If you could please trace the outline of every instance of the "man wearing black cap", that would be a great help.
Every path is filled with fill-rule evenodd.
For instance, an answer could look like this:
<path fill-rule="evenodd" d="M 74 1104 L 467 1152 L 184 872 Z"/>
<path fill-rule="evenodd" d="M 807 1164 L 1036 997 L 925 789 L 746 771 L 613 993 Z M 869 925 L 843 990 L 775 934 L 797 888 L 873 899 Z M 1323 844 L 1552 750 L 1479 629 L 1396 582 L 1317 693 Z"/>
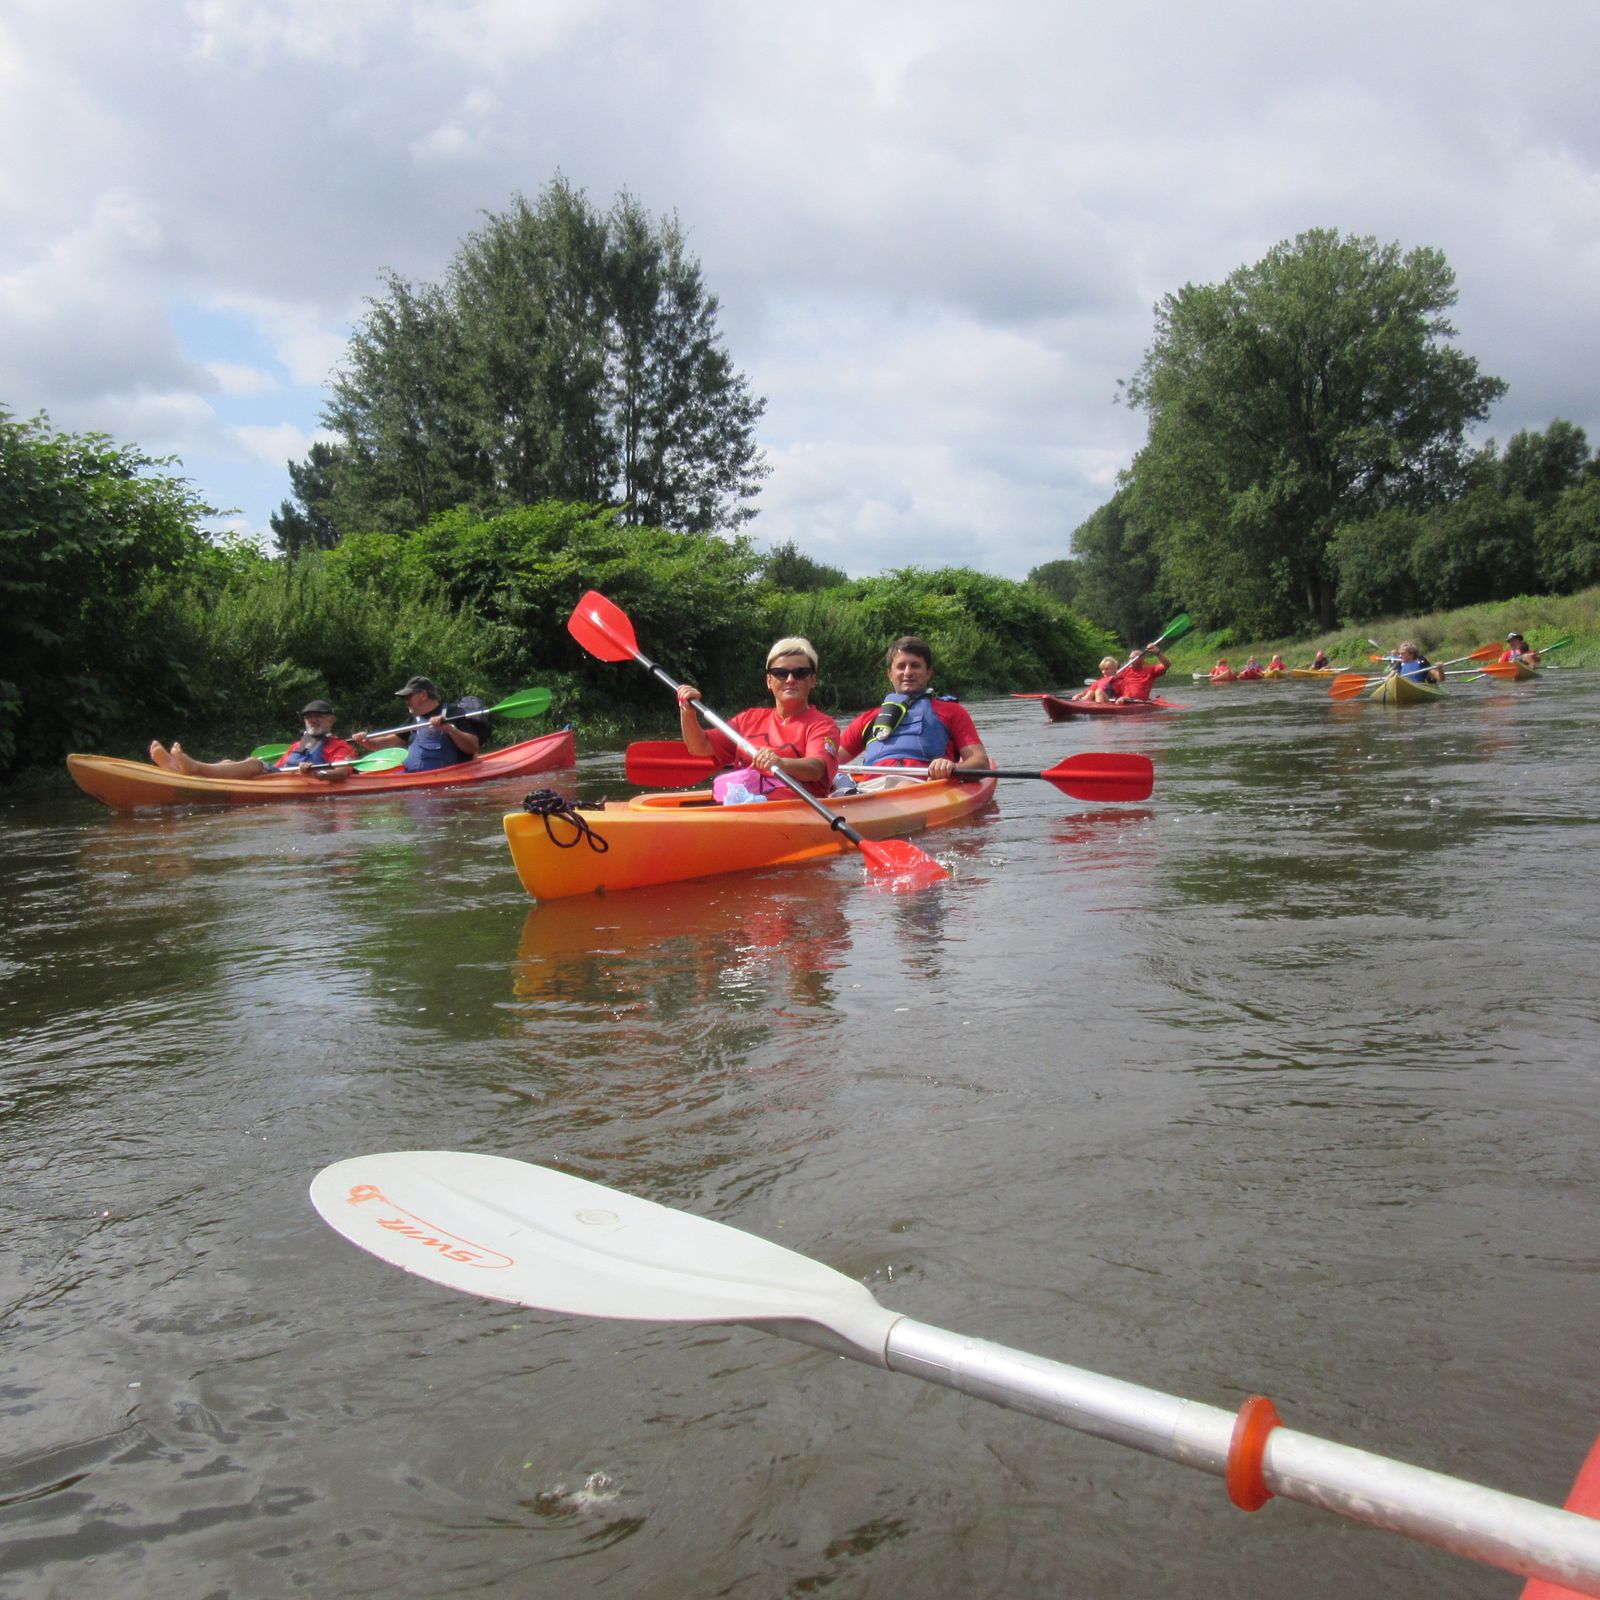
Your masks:
<path fill-rule="evenodd" d="M 1529 649 L 1521 633 L 1514 631 L 1507 635 L 1506 646 L 1498 660 L 1502 663 L 1514 662 L 1529 666 L 1539 665 L 1539 657 L 1537 652 Z"/>
<path fill-rule="evenodd" d="M 302 708 L 303 731 L 300 737 L 272 766 L 255 757 L 201 763 L 188 756 L 176 741 L 169 750 L 153 740 L 149 748 L 150 760 L 160 766 L 191 775 L 221 778 L 252 778 L 270 770 L 288 771 L 304 767 L 310 775 L 334 782 L 349 776 L 350 766 L 329 764 L 352 762 L 357 756 L 353 745 L 331 733 L 337 716 L 332 705 L 325 699 L 312 699 Z"/>
<path fill-rule="evenodd" d="M 358 744 L 369 749 L 403 747 L 408 750 L 403 769 L 414 772 L 434 770 L 472 759 L 478 754 L 480 743 L 488 730 L 486 720 L 470 715 L 476 707 L 444 704 L 432 680 L 414 675 L 395 694 L 404 701 L 415 725 L 397 734 L 357 732 L 353 737 Z"/>

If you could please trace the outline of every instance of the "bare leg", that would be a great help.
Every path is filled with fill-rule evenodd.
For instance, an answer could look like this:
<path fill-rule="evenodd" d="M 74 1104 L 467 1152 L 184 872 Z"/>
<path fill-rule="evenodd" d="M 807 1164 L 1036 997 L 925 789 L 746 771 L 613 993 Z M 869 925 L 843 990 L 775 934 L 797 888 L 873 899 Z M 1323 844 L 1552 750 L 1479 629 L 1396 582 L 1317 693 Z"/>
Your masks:
<path fill-rule="evenodd" d="M 187 775 L 220 778 L 247 778 L 257 776 L 267 770 L 263 762 L 253 757 L 211 762 L 198 762 L 182 751 L 181 745 L 175 742 L 168 753 L 168 766 Z"/>
<path fill-rule="evenodd" d="M 153 740 L 149 747 L 149 758 L 153 764 L 168 770 L 176 770 L 174 764 L 165 748 L 157 741 Z"/>

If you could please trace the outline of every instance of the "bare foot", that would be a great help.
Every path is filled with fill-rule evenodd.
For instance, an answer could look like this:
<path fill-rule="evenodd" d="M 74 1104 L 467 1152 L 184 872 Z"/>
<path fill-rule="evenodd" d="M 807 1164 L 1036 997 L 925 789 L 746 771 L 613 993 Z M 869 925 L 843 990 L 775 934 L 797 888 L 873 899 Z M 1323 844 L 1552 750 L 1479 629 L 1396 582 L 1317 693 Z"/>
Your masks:
<path fill-rule="evenodd" d="M 180 744 L 175 741 L 168 753 L 168 765 L 174 770 L 191 775 L 200 773 L 200 764 L 183 752 Z"/>
<path fill-rule="evenodd" d="M 174 764 L 164 747 L 157 741 L 153 740 L 149 747 L 149 758 L 152 763 L 168 770 L 175 770 Z"/>

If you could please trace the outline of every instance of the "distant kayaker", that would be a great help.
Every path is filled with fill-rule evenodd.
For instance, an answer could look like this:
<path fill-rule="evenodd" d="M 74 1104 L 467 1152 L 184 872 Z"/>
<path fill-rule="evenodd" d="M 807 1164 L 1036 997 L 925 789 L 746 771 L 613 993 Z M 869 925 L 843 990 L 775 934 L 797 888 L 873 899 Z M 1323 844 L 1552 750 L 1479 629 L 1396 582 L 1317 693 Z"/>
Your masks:
<path fill-rule="evenodd" d="M 1325 651 L 1320 648 L 1316 651 L 1310 666 L 1312 670 L 1320 671 L 1327 670 L 1329 666 L 1329 659 Z"/>
<path fill-rule="evenodd" d="M 1101 659 L 1098 668 L 1098 677 L 1083 689 L 1070 697 L 1074 700 L 1090 700 L 1103 702 L 1111 698 L 1109 686 L 1122 665 L 1116 656 L 1106 656 Z"/>
<path fill-rule="evenodd" d="M 1528 647 L 1521 633 L 1514 631 L 1508 634 L 1505 648 L 1498 659 L 1502 663 L 1517 663 L 1530 666 L 1539 665 L 1539 654 Z"/>
<path fill-rule="evenodd" d="M 155 740 L 149 746 L 149 759 L 158 766 L 193 776 L 234 779 L 255 777 L 271 771 L 297 771 L 333 782 L 349 777 L 349 765 L 328 766 L 353 761 L 358 753 L 351 744 L 331 733 L 337 716 L 332 705 L 324 699 L 313 699 L 302 709 L 303 733 L 284 755 L 271 764 L 255 757 L 202 762 L 189 757 L 175 741 L 168 750 Z"/>
<path fill-rule="evenodd" d="M 860 755 L 866 764 L 876 766 L 926 766 L 931 779 L 947 778 L 956 765 L 990 767 L 991 761 L 969 713 L 952 697 L 934 694 L 931 687 L 934 665 L 932 649 L 920 636 L 902 636 L 889 647 L 885 657 L 891 692 L 879 707 L 859 714 L 844 731 L 840 747 L 848 759 Z"/>
<path fill-rule="evenodd" d="M 1289 670 L 1280 653 L 1274 653 L 1269 660 L 1266 671 L 1270 673 L 1284 673 Z"/>
<path fill-rule="evenodd" d="M 1264 670 L 1258 659 L 1252 654 L 1238 671 L 1237 678 L 1241 681 L 1251 681 L 1261 679 L 1264 675 Z"/>
<path fill-rule="evenodd" d="M 768 652 L 765 674 L 774 705 L 749 709 L 727 720 L 758 752 L 749 765 L 750 778 L 742 784 L 750 798 L 786 787 L 772 774 L 779 769 L 818 797 L 829 794 L 839 761 L 840 731 L 833 719 L 808 705 L 818 670 L 818 656 L 810 641 L 795 635 L 777 640 Z M 700 691 L 685 683 L 678 690 L 682 739 L 690 752 L 727 766 L 746 759 L 737 746 L 719 730 L 703 727 L 692 708 Z"/>
<path fill-rule="evenodd" d="M 1211 682 L 1216 683 L 1231 682 L 1235 680 L 1236 675 L 1229 662 L 1227 657 L 1221 656 L 1210 671 L 1209 676 Z"/>
<path fill-rule="evenodd" d="M 1107 698 L 1119 702 L 1145 702 L 1150 700 L 1152 684 L 1169 670 L 1170 662 L 1158 644 L 1133 650 L 1125 664 L 1118 670 L 1107 689 Z M 1156 663 L 1151 665 L 1148 658 L 1153 655 Z"/>
<path fill-rule="evenodd" d="M 1423 682 L 1442 683 L 1444 678 L 1443 670 L 1432 666 L 1415 642 L 1407 640 L 1400 644 L 1395 655 L 1389 676 L 1397 676 Z"/>
<path fill-rule="evenodd" d="M 478 754 L 482 739 L 489 732 L 486 720 L 468 716 L 462 721 L 446 720 L 477 709 L 482 703 L 445 704 L 431 678 L 412 676 L 395 695 L 404 700 L 415 724 L 398 733 L 373 734 L 363 731 L 352 735 L 356 743 L 367 749 L 407 748 L 403 770 L 414 772 L 435 770 L 470 760 Z"/>

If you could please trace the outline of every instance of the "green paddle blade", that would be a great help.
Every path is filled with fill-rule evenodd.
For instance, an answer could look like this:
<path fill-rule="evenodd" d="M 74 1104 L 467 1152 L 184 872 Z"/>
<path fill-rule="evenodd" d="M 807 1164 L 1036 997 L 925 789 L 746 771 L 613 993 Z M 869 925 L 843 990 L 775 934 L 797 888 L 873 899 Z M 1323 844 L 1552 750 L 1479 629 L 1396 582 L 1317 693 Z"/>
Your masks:
<path fill-rule="evenodd" d="M 540 687 L 520 691 L 504 701 L 486 708 L 483 714 L 498 714 L 513 718 L 529 718 L 540 715 L 548 709 L 552 701 L 551 690 Z"/>
<path fill-rule="evenodd" d="M 352 770 L 358 772 L 380 772 L 394 769 L 402 765 L 407 758 L 408 750 L 396 748 L 379 751 L 361 758 L 351 763 Z"/>
<path fill-rule="evenodd" d="M 258 747 L 249 753 L 249 758 L 257 759 L 266 762 L 275 761 L 287 753 L 291 747 L 289 744 L 276 744 Z"/>
<path fill-rule="evenodd" d="M 1157 641 L 1157 644 L 1164 644 L 1181 638 L 1192 631 L 1192 622 L 1188 614 L 1181 613 L 1169 622 Z"/>

